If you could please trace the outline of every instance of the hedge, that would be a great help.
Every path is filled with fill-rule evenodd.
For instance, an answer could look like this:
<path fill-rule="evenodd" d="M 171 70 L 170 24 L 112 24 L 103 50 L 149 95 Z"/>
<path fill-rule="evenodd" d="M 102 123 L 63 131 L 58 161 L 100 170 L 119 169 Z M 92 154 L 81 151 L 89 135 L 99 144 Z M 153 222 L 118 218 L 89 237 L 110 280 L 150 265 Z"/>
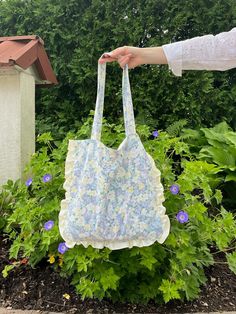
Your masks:
<path fill-rule="evenodd" d="M 236 4 L 234 0 L 223 1 L 203 0 L 196 1 L 170 0 L 141 0 L 137 1 L 127 0 L 116 1 L 84 0 L 51 1 L 47 0 L 0 0 L 0 36 L 8 36 L 38 34 L 45 42 L 45 47 L 57 76 L 60 84 L 54 88 L 37 90 L 36 110 L 37 114 L 37 132 L 53 131 L 54 137 L 60 138 L 69 130 L 77 130 L 83 117 L 87 117 L 90 110 L 94 108 L 96 95 L 97 73 L 97 60 L 104 51 L 108 51 L 122 45 L 130 45 L 142 47 L 158 46 L 164 44 L 207 34 L 216 34 L 223 31 L 228 31 L 236 25 Z M 187 119 L 190 127 L 196 127 L 201 126 L 210 127 L 223 120 L 227 121 L 232 127 L 236 127 L 236 111 L 235 107 L 236 91 L 235 83 L 236 79 L 236 69 L 225 71 L 185 71 L 182 77 L 175 77 L 166 65 L 155 66 L 145 65 L 130 71 L 130 75 L 135 113 L 137 122 L 160 128 L 165 128 L 173 122 L 183 118 Z M 121 68 L 115 63 L 108 66 L 105 106 L 105 113 L 109 121 L 122 117 L 121 90 Z"/>

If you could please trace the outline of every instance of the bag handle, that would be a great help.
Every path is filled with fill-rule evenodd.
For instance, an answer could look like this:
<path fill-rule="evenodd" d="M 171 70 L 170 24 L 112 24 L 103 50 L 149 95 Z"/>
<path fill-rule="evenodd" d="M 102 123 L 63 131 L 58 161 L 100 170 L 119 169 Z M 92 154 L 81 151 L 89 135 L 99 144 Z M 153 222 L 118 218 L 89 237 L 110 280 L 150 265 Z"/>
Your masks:
<path fill-rule="evenodd" d="M 100 141 L 101 137 L 102 122 L 104 105 L 105 80 L 106 78 L 106 63 L 102 64 L 98 63 L 97 92 L 96 104 L 91 136 L 91 139 L 95 139 Z M 126 64 L 123 70 L 122 87 L 123 112 L 124 116 L 125 128 L 126 137 L 132 134 L 136 134 L 133 107 L 129 78 L 128 73 L 128 65 Z"/>

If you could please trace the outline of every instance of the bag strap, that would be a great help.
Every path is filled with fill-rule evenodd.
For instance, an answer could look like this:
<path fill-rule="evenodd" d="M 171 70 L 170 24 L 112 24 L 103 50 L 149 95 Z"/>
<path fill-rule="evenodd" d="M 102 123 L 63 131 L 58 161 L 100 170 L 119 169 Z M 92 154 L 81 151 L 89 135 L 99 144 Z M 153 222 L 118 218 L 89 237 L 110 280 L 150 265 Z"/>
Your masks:
<path fill-rule="evenodd" d="M 102 64 L 98 63 L 98 73 L 97 94 L 95 110 L 91 138 L 92 139 L 101 140 L 101 133 L 102 123 L 104 104 L 105 83 L 106 75 L 106 63 Z M 129 78 L 128 73 L 128 65 L 126 64 L 123 70 L 122 87 L 123 112 L 124 116 L 125 128 L 126 137 L 132 134 L 136 134 L 134 116 L 132 98 L 131 94 Z"/>

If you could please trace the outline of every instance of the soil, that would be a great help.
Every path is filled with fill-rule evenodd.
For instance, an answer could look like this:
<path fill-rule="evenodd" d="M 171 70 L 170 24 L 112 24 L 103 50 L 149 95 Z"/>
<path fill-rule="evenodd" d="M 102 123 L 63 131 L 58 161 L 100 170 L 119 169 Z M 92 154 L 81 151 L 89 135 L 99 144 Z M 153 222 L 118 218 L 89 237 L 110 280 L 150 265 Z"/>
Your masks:
<path fill-rule="evenodd" d="M 236 310 L 236 276 L 230 271 L 225 263 L 224 254 L 216 255 L 216 264 L 206 269 L 207 283 L 202 289 L 200 296 L 197 300 L 190 302 L 179 302 L 181 301 L 170 302 L 166 305 L 158 305 L 151 301 L 147 305 L 143 305 L 126 303 L 113 303 L 107 299 L 100 301 L 96 299 L 86 299 L 82 301 L 73 288 L 65 278 L 61 278 L 58 272 L 54 271 L 51 265 L 47 263 L 42 263 L 34 269 L 27 265 L 22 265 L 11 272 L 6 279 L 3 278 L 1 272 L 4 266 L 9 262 L 8 258 L 9 244 L 6 239 L 0 238 L 0 306 L 17 309 L 38 310 L 42 310 L 67 313 L 85 313 L 89 314 L 102 313 L 160 313 L 164 314 L 175 313 L 211 312 L 222 311 L 232 311 Z M 70 295 L 69 300 L 62 296 L 66 293 Z"/>

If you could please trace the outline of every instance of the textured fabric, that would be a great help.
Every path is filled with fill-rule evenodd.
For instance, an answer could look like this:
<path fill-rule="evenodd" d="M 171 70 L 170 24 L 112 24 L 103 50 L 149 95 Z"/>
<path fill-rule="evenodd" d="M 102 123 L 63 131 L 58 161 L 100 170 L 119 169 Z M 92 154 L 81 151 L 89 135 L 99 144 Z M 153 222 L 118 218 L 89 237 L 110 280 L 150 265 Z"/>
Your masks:
<path fill-rule="evenodd" d="M 170 227 L 169 219 L 165 212 L 165 208 L 162 204 L 164 200 L 163 187 L 160 181 L 160 173 L 150 155 L 146 153 L 141 141 L 135 130 L 134 115 L 128 76 L 127 65 L 123 72 L 123 103 L 126 137 L 117 150 L 107 147 L 100 141 L 103 109 L 106 64 L 99 65 L 98 74 L 98 89 L 95 113 L 91 139 L 83 140 L 69 140 L 68 152 L 65 167 L 65 180 L 64 187 L 66 191 L 65 199 L 61 203 L 61 210 L 59 216 L 59 226 L 60 232 L 68 247 L 72 247 L 76 244 L 83 244 L 86 248 L 89 244 L 95 248 L 107 247 L 114 250 L 134 246 L 147 246 L 152 244 L 156 241 L 163 243 L 168 235 Z"/>
<path fill-rule="evenodd" d="M 218 70 L 222 71 L 230 69 L 236 67 L 236 27 L 227 32 L 223 32 L 216 35 L 208 35 L 200 36 L 189 39 L 168 44 L 162 46 L 168 62 L 169 67 L 172 71 L 174 75 L 178 76 L 182 76 L 182 70 Z"/>

